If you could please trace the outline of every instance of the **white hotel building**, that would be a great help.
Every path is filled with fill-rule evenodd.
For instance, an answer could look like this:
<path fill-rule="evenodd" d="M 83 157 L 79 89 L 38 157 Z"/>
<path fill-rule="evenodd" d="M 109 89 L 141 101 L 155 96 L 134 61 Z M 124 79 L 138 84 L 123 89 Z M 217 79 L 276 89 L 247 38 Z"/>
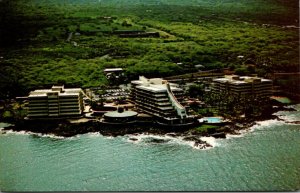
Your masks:
<path fill-rule="evenodd" d="M 239 96 L 256 97 L 270 97 L 272 94 L 272 80 L 257 77 L 243 76 L 233 75 L 229 75 L 222 78 L 213 79 L 212 91 L 216 93 L 217 93 L 227 92 L 233 95 Z"/>
<path fill-rule="evenodd" d="M 29 111 L 28 116 L 29 118 L 46 117 L 77 116 L 81 115 L 84 109 L 83 98 L 83 92 L 81 88 L 71 88 L 65 89 L 64 86 L 54 86 L 50 89 L 46 89 L 31 91 L 28 97 L 29 101 Z"/>
<path fill-rule="evenodd" d="M 187 123 L 188 118 L 185 107 L 184 107 L 179 103 L 182 99 L 183 94 L 183 90 L 177 87 L 173 84 L 168 83 L 166 80 L 159 78 L 148 79 L 140 75 L 139 79 L 131 82 L 132 87 L 131 94 L 131 100 L 134 102 L 137 109 L 138 110 L 156 117 L 167 124 L 182 124 Z"/>

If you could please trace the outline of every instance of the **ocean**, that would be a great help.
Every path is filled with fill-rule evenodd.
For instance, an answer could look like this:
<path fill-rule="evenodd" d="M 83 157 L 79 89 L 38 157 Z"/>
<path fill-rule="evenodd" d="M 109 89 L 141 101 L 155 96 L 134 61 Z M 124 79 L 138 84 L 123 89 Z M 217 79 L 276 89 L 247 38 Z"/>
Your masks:
<path fill-rule="evenodd" d="M 192 143 L 167 135 L 161 136 L 141 134 L 137 136 L 130 135 L 115 137 L 105 137 L 98 133 L 90 133 L 69 138 L 57 137 L 49 135 L 34 134 L 26 132 L 0 131 L 0 191 L 7 191 L 291 191 L 300 190 L 300 125 L 288 123 L 276 120 L 260 121 L 249 130 L 243 132 L 239 135 L 230 135 L 225 139 L 215 139 L 211 137 L 201 138 L 214 146 L 204 150 L 194 148 Z M 276 114 L 287 121 L 300 121 L 300 105 L 295 105 L 297 112 L 280 112 Z M 6 123 L 0 123 L 0 128 L 6 127 Z M 162 139 L 163 143 L 158 143 L 154 139 Z M 129 139 L 133 137 L 139 140 L 133 141 Z"/>

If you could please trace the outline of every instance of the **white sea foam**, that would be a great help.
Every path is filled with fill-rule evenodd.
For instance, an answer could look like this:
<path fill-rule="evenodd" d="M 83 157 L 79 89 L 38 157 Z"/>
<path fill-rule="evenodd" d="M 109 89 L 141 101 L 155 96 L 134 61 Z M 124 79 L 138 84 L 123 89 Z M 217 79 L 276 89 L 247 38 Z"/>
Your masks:
<path fill-rule="evenodd" d="M 296 110 L 297 111 L 280 111 L 273 114 L 275 115 L 282 119 L 287 123 L 295 121 L 300 121 L 300 104 L 295 104 L 297 105 L 292 105 L 288 106 L 288 108 L 292 108 Z"/>
<path fill-rule="evenodd" d="M 126 135 L 127 139 L 127 141 L 134 143 L 138 143 L 146 141 L 147 139 L 151 139 L 151 138 L 153 139 L 166 140 L 166 142 L 169 140 L 175 139 L 176 138 L 166 135 L 157 135 L 149 134 L 141 133 L 143 134 L 133 135 L 135 134 L 130 134 Z M 137 140 L 132 140 L 132 139 L 136 139 Z"/>
<path fill-rule="evenodd" d="M 206 142 L 214 147 L 218 146 L 219 145 L 216 138 L 212 137 L 202 137 L 200 138 L 201 140 Z"/>
<path fill-rule="evenodd" d="M 167 134 L 165 135 L 158 135 L 148 134 L 142 133 L 144 134 L 132 135 L 126 135 L 126 140 L 131 143 L 140 144 L 148 144 L 149 141 L 146 140 L 150 139 L 154 139 L 163 140 L 165 141 L 161 143 L 172 144 L 177 144 L 189 146 L 195 149 L 199 149 L 203 150 L 205 149 L 209 149 L 218 145 L 215 138 L 211 137 L 203 137 L 199 138 L 199 139 L 204 141 L 211 145 L 212 147 L 205 147 L 205 144 L 199 144 L 199 146 L 195 146 L 195 141 L 186 140 L 185 141 L 183 136 L 171 136 Z"/>
<path fill-rule="evenodd" d="M 276 113 L 278 114 L 274 114 L 276 115 L 281 119 L 282 119 L 286 122 L 284 123 L 288 123 L 296 121 L 300 121 L 300 117 L 299 113 L 295 114 L 297 113 L 293 114 L 288 114 Z"/>
<path fill-rule="evenodd" d="M 230 139 L 231 138 L 235 138 L 244 137 L 246 134 L 254 132 L 256 130 L 260 130 L 266 128 L 272 127 L 272 126 L 280 124 L 284 124 L 284 122 L 274 119 L 271 120 L 259 121 L 256 122 L 256 124 L 248 128 L 240 130 L 237 130 L 237 135 L 227 134 L 226 137 Z"/>
<path fill-rule="evenodd" d="M 275 125 L 280 125 L 284 124 L 284 122 L 276 119 L 270 119 L 272 120 L 258 121 L 255 123 L 257 124 L 251 127 L 250 128 L 250 129 L 253 128 L 270 127 L 271 127 Z"/>
<path fill-rule="evenodd" d="M 232 134 L 227 134 L 226 136 L 228 139 L 233 138 L 238 138 L 243 137 L 247 134 L 249 133 L 253 133 L 255 130 L 259 130 L 272 127 L 272 126 L 276 125 L 280 125 L 287 124 L 283 121 L 282 121 L 275 119 L 270 119 L 272 120 L 258 121 L 254 123 L 256 124 L 250 127 L 245 129 L 235 131 L 238 133 L 236 135 Z"/>
<path fill-rule="evenodd" d="M 65 137 L 61 136 L 57 136 L 53 134 L 44 134 L 40 133 L 26 132 L 26 130 L 23 134 L 21 131 L 21 134 L 33 135 L 41 137 L 51 138 L 56 139 L 65 139 Z"/>
<path fill-rule="evenodd" d="M 196 149 L 199 149 L 197 148 L 199 147 L 195 146 L 195 142 L 194 141 L 190 141 L 184 140 L 184 137 L 180 136 L 176 137 L 170 137 L 173 138 L 169 143 L 184 145 L 186 145 Z"/>
<path fill-rule="evenodd" d="M 91 132 L 87 133 L 88 136 L 92 137 L 96 137 L 103 136 L 99 133 L 101 132 Z M 80 135 L 75 135 L 77 136 L 81 135 L 79 134 Z"/>
<path fill-rule="evenodd" d="M 5 130 L 1 129 L 1 133 L 2 133 L 6 135 L 10 134 L 23 135 L 31 135 L 40 137 L 44 137 L 58 139 L 65 139 L 65 137 L 61 136 L 57 136 L 53 134 L 49 134 L 35 133 L 34 132 L 21 130 L 21 131 Z"/>
<path fill-rule="evenodd" d="M 226 134 L 226 137 L 227 139 L 238 138 L 244 137 L 245 133 L 239 132 L 236 133 L 238 134 Z"/>
<path fill-rule="evenodd" d="M 70 139 L 73 137 L 68 138 L 61 136 L 57 136 L 53 134 L 47 134 L 35 133 L 31 133 L 34 134 L 40 137 L 44 137 L 58 139 Z"/>
<path fill-rule="evenodd" d="M 246 134 L 254 132 L 255 130 L 259 130 L 272 127 L 276 125 L 282 125 L 286 124 L 291 125 L 296 125 L 298 124 L 288 123 L 288 121 L 294 121 L 299 120 L 299 114 L 298 116 L 293 114 L 282 114 L 287 112 L 286 111 L 281 111 L 273 114 L 283 119 L 284 119 L 284 121 L 276 119 L 267 120 L 263 121 L 258 121 L 254 123 L 256 124 L 248 128 L 240 130 L 237 130 L 237 135 L 232 134 L 228 134 L 225 136 L 229 139 L 233 138 L 237 138 L 244 137 Z"/>

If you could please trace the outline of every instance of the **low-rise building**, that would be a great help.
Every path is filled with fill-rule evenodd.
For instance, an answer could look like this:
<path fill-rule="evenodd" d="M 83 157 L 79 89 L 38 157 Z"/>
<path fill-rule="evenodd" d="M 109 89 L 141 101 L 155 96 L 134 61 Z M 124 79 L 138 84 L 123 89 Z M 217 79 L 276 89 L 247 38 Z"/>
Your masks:
<path fill-rule="evenodd" d="M 183 123 L 187 120 L 188 116 L 187 117 L 186 109 L 180 103 L 183 98 L 183 89 L 179 88 L 174 84 L 170 84 L 165 80 L 158 78 L 148 79 L 142 76 L 140 76 L 139 80 L 132 81 L 131 99 L 133 103 L 134 102 L 137 109 L 138 110 L 143 112 L 154 116 L 161 120 L 165 121 L 170 124 Z"/>
<path fill-rule="evenodd" d="M 234 95 L 239 96 L 266 97 L 270 97 L 272 94 L 272 80 L 256 77 L 245 76 L 231 75 L 227 75 L 223 78 L 221 78 L 213 79 L 212 88 L 212 92 L 218 93 L 222 93 L 227 92 Z"/>
<path fill-rule="evenodd" d="M 104 72 L 107 78 L 107 79 L 111 79 L 113 77 L 118 79 L 120 77 L 124 75 L 123 72 L 124 72 L 123 68 L 107 68 L 103 70 L 105 71 Z"/>
<path fill-rule="evenodd" d="M 104 114 L 104 118 L 103 122 L 106 123 L 115 124 L 119 124 L 134 123 L 136 120 L 136 116 L 137 118 L 138 113 L 133 111 L 125 111 L 123 107 L 118 107 L 117 111 L 111 111 Z"/>
<path fill-rule="evenodd" d="M 83 92 L 81 88 L 71 88 L 65 89 L 64 86 L 54 86 L 50 89 L 45 89 L 37 90 L 30 92 L 28 97 L 29 101 L 29 111 L 28 116 L 29 118 L 42 117 L 51 117 L 72 116 L 81 115 L 84 109 L 83 98 Z"/>

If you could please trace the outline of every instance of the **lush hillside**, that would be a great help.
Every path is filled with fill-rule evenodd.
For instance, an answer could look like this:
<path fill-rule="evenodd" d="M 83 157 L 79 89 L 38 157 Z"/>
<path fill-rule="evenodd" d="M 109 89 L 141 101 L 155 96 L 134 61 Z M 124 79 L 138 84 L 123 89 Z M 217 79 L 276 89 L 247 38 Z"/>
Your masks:
<path fill-rule="evenodd" d="M 298 25 L 298 5 L 296 0 L 193 0 L 189 1 L 175 0 L 72 0 L 17 0 L 13 1 L 4 0 L 0 2 L 0 28 L 1 44 L 0 49 L 1 81 L 0 88 L 2 97 L 25 94 L 31 89 L 60 82 L 72 86 L 89 87 L 107 85 L 106 79 L 102 71 L 106 67 L 125 67 L 128 80 L 136 78 L 140 73 L 149 77 L 156 76 L 167 76 L 196 71 L 194 65 L 201 64 L 208 69 L 227 67 L 234 69 L 241 73 L 257 73 L 263 76 L 270 72 L 290 72 L 299 70 L 299 29 L 286 26 Z M 113 33 L 117 30 L 143 30 L 147 32 L 159 32 L 160 38 L 151 37 L 147 38 L 121 38 Z"/>
<path fill-rule="evenodd" d="M 125 12 L 132 11 L 140 16 L 156 16 L 163 19 L 160 15 L 152 15 L 148 13 L 144 13 L 140 9 L 151 6 L 154 10 L 168 7 L 172 9 L 174 5 L 177 12 L 178 10 L 176 6 L 180 6 L 180 12 L 192 9 L 197 9 L 191 13 L 196 16 L 199 15 L 214 14 L 218 16 L 227 18 L 238 17 L 243 20 L 254 20 L 254 22 L 267 22 L 284 24 L 298 24 L 298 20 L 299 14 L 299 1 L 295 0 L 125 0 L 127 1 L 121 0 L 35 0 L 33 4 L 55 6 L 68 6 L 72 5 L 105 8 L 109 7 L 117 9 L 118 11 Z M 171 14 L 176 14 L 176 12 L 172 12 L 172 10 L 164 9 L 158 13 L 165 15 Z"/>

